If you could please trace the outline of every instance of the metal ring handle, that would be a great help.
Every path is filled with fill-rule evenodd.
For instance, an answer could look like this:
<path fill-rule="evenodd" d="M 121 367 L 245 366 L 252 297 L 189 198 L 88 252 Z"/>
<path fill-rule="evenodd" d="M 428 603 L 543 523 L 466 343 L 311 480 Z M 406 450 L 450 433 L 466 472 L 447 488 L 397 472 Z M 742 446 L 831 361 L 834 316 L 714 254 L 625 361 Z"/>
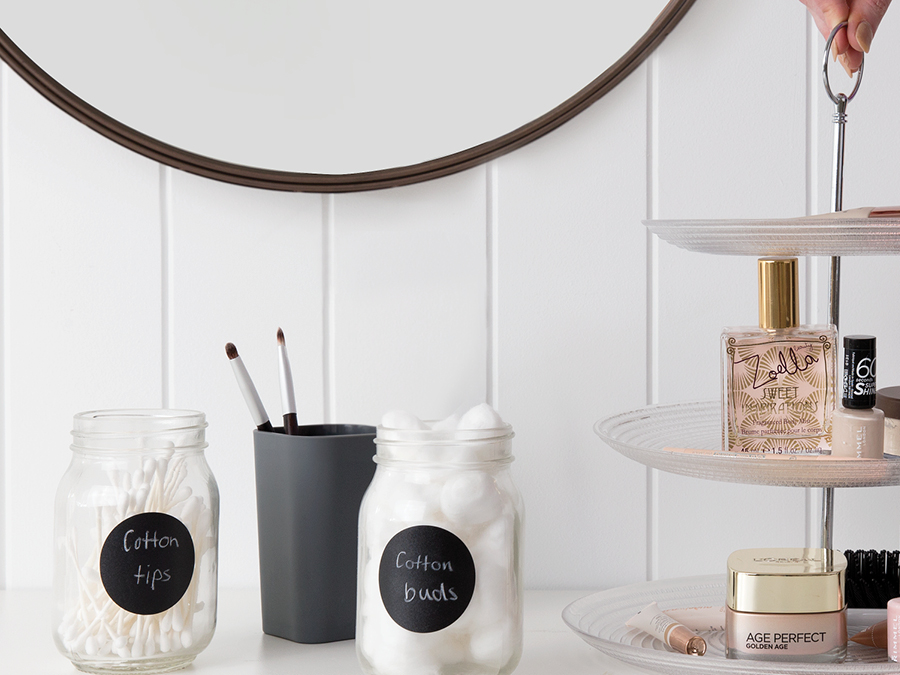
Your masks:
<path fill-rule="evenodd" d="M 823 61 L 823 77 L 825 89 L 831 101 L 838 106 L 842 96 L 847 101 L 852 100 L 858 91 L 863 75 L 864 60 L 865 54 L 858 70 L 856 82 L 854 87 L 849 95 L 841 94 L 835 95 L 832 90 L 830 85 L 828 71 L 829 59 L 828 59 L 833 41 L 839 30 L 847 26 L 848 22 L 844 21 L 835 26 L 826 42 Z"/>

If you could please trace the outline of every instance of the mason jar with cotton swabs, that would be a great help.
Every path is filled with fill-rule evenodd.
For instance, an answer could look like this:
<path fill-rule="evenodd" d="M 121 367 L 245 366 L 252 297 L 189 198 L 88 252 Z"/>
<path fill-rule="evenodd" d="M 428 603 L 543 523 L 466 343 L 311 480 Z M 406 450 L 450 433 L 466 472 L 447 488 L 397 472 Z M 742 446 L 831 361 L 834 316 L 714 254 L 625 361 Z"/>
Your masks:
<path fill-rule="evenodd" d="M 217 484 L 204 456 L 206 420 L 203 412 L 170 410 L 113 410 L 79 413 L 74 420 L 71 464 L 60 482 L 56 500 L 54 544 L 55 558 L 53 625 L 56 646 L 80 670 L 97 673 L 126 672 L 158 673 L 184 668 L 209 644 L 216 626 L 218 512 L 219 498 Z"/>

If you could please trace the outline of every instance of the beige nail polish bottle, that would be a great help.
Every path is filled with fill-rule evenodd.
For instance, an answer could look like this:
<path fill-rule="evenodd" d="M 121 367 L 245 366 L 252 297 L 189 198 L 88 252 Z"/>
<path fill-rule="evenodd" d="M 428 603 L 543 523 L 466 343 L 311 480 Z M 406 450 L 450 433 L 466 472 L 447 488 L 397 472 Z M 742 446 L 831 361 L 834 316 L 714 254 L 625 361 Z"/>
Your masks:
<path fill-rule="evenodd" d="M 875 337 L 868 335 L 849 335 L 844 337 L 844 365 L 842 406 L 835 411 L 833 418 L 832 456 L 866 459 L 883 459 L 884 439 L 884 412 L 876 407 L 876 360 Z"/>

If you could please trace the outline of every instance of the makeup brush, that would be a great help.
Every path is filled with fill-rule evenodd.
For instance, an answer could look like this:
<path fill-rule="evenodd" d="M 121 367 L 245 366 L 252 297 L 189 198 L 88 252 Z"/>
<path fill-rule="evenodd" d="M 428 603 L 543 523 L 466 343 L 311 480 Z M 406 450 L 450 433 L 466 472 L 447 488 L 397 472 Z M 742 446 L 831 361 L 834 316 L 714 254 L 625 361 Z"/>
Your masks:
<path fill-rule="evenodd" d="M 847 606 L 855 608 L 885 608 L 890 599 L 900 596 L 900 551 L 882 550 L 848 550 L 844 552 L 847 562 L 845 593 Z"/>
<path fill-rule="evenodd" d="M 259 431 L 274 431 L 261 400 L 249 374 L 238 353 L 237 349 L 233 343 L 227 343 L 225 349 L 242 394 L 250 410 L 251 415 Z"/>
<path fill-rule="evenodd" d="M 298 435 L 298 424 L 292 374 L 285 344 L 284 334 L 281 328 L 278 328 L 277 335 L 279 358 L 279 371 L 281 390 L 284 427 L 285 434 Z"/>

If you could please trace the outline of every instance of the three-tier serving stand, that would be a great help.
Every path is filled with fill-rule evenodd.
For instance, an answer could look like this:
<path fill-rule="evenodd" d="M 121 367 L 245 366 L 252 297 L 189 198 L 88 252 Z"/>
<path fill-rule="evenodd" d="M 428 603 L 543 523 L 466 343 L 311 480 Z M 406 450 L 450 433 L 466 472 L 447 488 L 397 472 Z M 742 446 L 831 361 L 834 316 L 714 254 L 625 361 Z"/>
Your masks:
<path fill-rule="evenodd" d="M 721 402 L 717 401 L 669 405 L 655 405 L 609 417 L 596 423 L 595 431 L 603 441 L 622 454 L 655 469 L 710 480 L 751 484 L 821 489 L 821 525 L 819 531 L 808 535 L 807 547 L 834 548 L 834 488 L 900 485 L 900 456 L 885 455 L 884 459 L 857 461 L 825 457 L 791 459 L 722 452 Z M 872 218 L 836 213 L 842 211 L 844 148 L 847 105 L 859 90 L 863 72 L 861 64 L 850 94 L 834 94 L 829 80 L 828 57 L 835 35 L 846 23 L 835 27 L 826 43 L 822 66 L 825 90 L 835 106 L 834 167 L 832 186 L 833 213 L 813 218 L 774 220 L 646 221 L 647 228 L 663 240 L 690 251 L 727 255 L 830 256 L 829 322 L 839 327 L 840 291 L 840 263 L 842 255 L 900 255 L 900 217 Z M 624 625 L 628 618 L 654 600 L 663 608 L 724 604 L 726 580 L 720 575 L 640 583 L 583 597 L 565 609 L 563 617 L 567 624 L 591 645 L 621 660 L 662 673 L 734 673 L 741 675 L 772 673 L 900 673 L 900 664 L 887 662 L 886 652 L 850 643 L 847 660 L 838 665 L 725 660 L 724 634 L 715 632 L 705 634 L 709 647 L 706 656 L 697 658 L 670 651 L 658 640 Z M 688 448 L 709 452 L 683 452 Z M 850 631 L 867 627 L 850 625 Z"/>

